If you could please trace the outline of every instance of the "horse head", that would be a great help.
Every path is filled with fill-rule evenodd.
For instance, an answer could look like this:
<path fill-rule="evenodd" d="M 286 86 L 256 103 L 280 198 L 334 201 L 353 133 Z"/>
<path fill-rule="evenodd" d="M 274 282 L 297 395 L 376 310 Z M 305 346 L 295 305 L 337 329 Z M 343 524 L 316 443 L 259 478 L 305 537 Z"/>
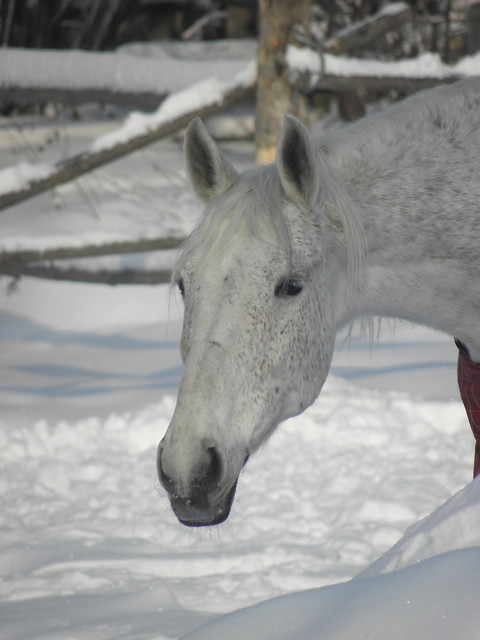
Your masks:
<path fill-rule="evenodd" d="M 264 442 L 280 422 L 305 410 L 316 398 L 326 378 L 332 356 L 335 333 L 335 318 L 332 289 L 338 265 L 331 250 L 339 223 L 320 212 L 321 187 L 317 159 L 305 128 L 299 121 L 287 115 L 274 166 L 260 167 L 240 175 L 215 145 L 199 118 L 191 122 L 185 136 L 185 160 L 193 187 L 206 204 L 205 213 L 184 246 L 173 275 L 184 301 L 184 322 L 180 349 L 185 366 L 174 415 L 158 450 L 157 464 L 159 479 L 169 495 L 171 506 L 181 523 L 191 526 L 214 525 L 228 518 L 240 471 L 248 458 Z"/>

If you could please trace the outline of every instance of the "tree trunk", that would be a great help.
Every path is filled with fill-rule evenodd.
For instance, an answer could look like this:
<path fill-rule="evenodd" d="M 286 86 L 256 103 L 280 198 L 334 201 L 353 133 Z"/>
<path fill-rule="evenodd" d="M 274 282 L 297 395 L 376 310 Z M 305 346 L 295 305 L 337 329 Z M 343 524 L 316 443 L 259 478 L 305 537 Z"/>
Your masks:
<path fill-rule="evenodd" d="M 468 52 L 471 56 L 480 50 L 480 2 L 472 2 L 467 6 L 466 17 L 468 37 L 467 36 L 468 44 Z"/>
<path fill-rule="evenodd" d="M 294 100 L 286 58 L 287 45 L 293 41 L 292 28 L 296 23 L 307 29 L 310 17 L 311 0 L 259 0 L 259 36 L 256 122 L 256 162 L 268 163 L 273 161 L 278 138 L 282 128 L 284 115 L 289 112 L 300 116 L 302 100 L 299 96 Z"/>

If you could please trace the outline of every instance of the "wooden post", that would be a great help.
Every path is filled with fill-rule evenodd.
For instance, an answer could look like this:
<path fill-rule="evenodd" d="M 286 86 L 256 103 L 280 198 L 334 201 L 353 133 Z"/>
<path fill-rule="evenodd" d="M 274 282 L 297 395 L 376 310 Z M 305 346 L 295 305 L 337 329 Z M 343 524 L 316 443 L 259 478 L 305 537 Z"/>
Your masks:
<path fill-rule="evenodd" d="M 256 160 L 260 163 L 273 163 L 277 141 L 283 125 L 284 113 L 293 113 L 299 116 L 300 100 L 294 103 L 286 57 L 287 44 L 293 42 L 292 29 L 295 24 L 301 24 L 306 30 L 310 17 L 311 0 L 259 0 L 259 35 L 256 128 Z"/>
<path fill-rule="evenodd" d="M 466 12 L 466 17 L 468 36 L 468 53 L 472 55 L 480 50 L 480 2 L 475 2 L 470 3 L 467 7 Z"/>

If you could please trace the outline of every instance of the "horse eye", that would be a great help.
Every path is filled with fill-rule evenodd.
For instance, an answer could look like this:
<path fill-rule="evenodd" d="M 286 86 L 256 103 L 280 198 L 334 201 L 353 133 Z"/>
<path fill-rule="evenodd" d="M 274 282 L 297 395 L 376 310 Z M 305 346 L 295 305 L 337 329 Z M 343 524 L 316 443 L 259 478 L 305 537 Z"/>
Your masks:
<path fill-rule="evenodd" d="M 299 295 L 303 289 L 303 282 L 298 279 L 282 279 L 276 285 L 274 293 L 276 297 L 291 297 Z"/>
<path fill-rule="evenodd" d="M 177 285 L 181 295 L 183 298 L 185 295 L 185 288 L 183 278 L 179 278 L 177 281 Z"/>

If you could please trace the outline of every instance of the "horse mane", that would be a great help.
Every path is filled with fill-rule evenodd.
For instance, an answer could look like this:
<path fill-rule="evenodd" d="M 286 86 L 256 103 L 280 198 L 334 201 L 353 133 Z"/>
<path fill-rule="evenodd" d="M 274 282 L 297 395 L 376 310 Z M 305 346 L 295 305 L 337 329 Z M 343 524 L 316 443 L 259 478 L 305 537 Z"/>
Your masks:
<path fill-rule="evenodd" d="M 343 247 L 345 256 L 347 275 L 347 296 L 351 297 L 360 295 L 364 287 L 364 275 L 366 264 L 367 248 L 365 235 L 357 208 L 347 191 L 345 187 L 337 177 L 326 155 L 319 149 L 317 155 L 317 161 L 319 165 L 319 176 L 320 180 L 318 201 L 316 207 L 320 215 L 325 215 L 330 223 L 334 239 Z"/>

